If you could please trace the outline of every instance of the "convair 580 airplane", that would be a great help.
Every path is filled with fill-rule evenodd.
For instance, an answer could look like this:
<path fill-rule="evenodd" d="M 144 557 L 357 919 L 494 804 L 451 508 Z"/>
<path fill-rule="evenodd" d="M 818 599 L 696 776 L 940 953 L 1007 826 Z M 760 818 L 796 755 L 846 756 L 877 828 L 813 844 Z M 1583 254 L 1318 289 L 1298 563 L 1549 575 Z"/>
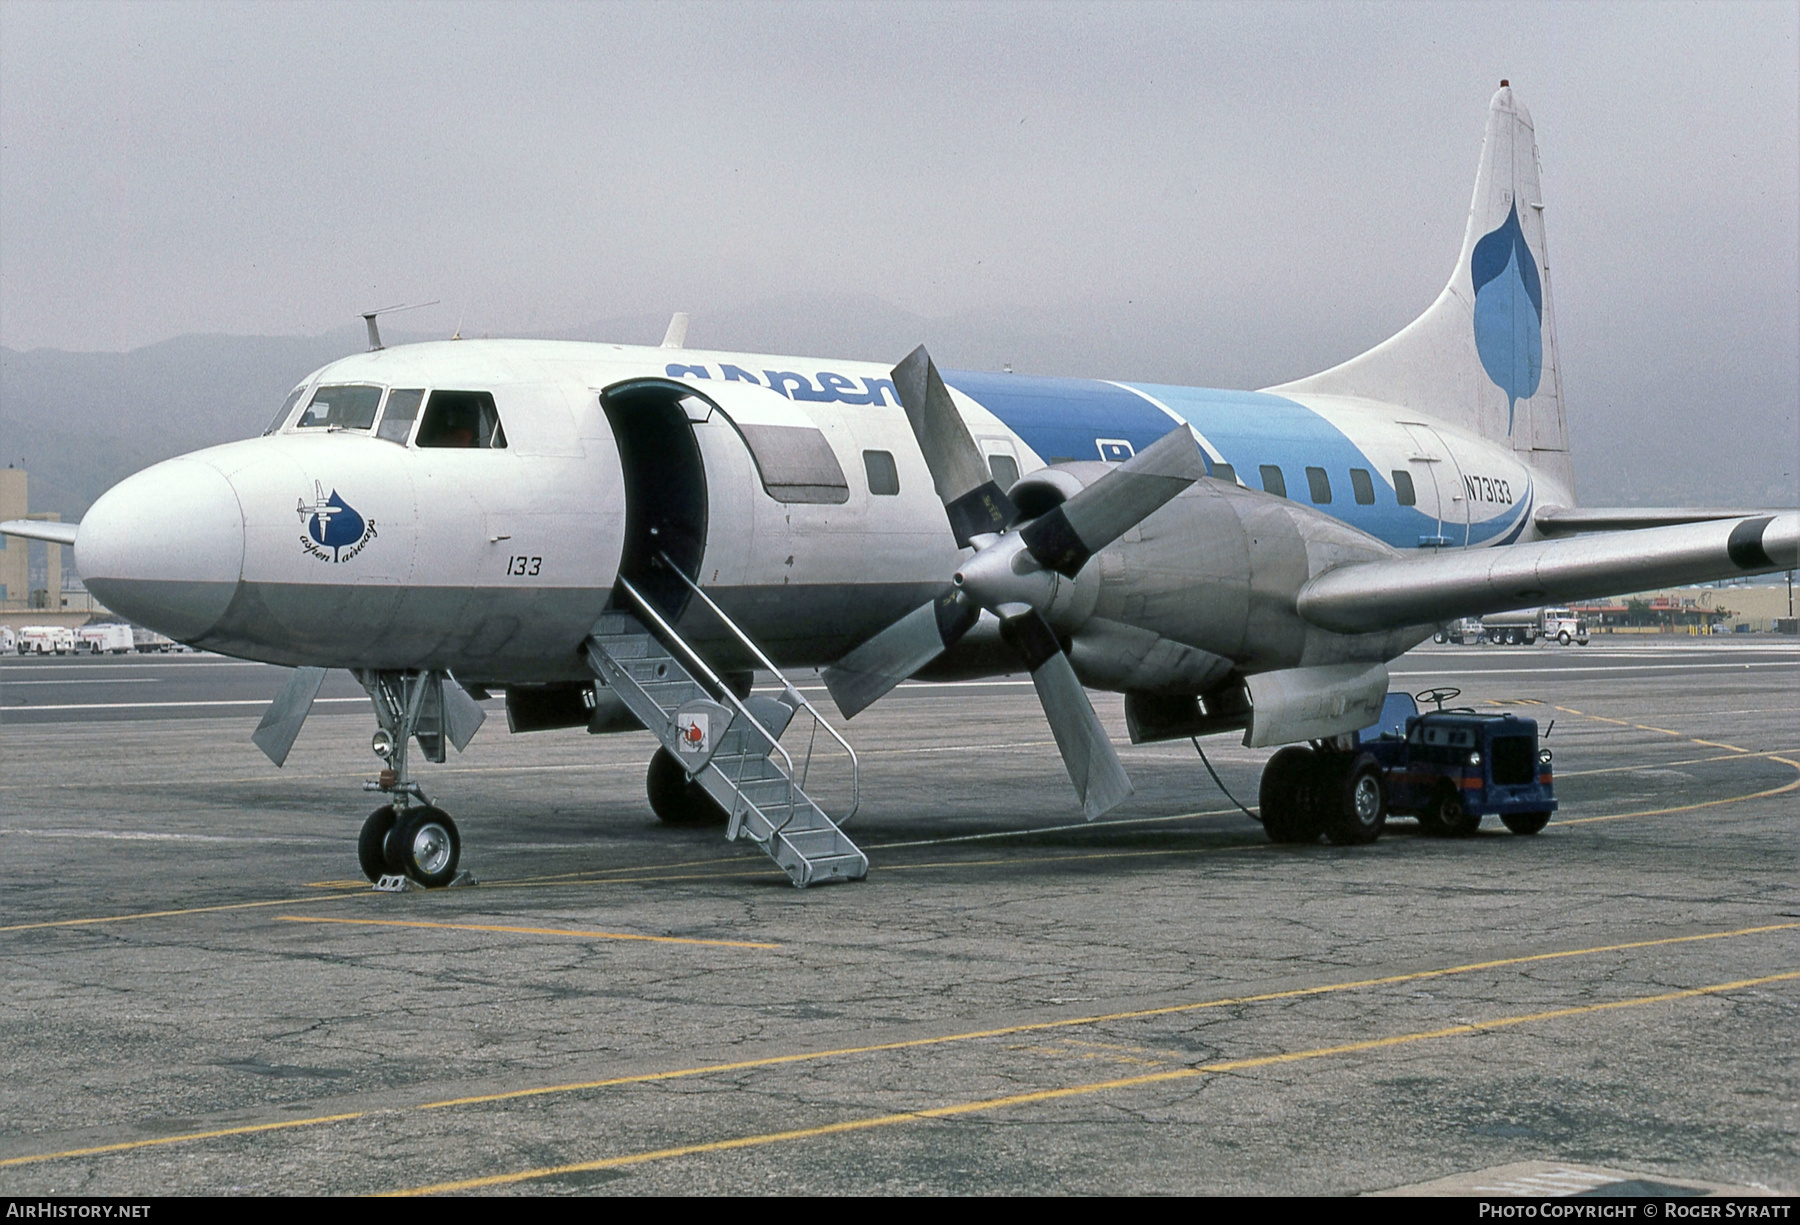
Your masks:
<path fill-rule="evenodd" d="M 1276 840 L 1369 841 L 1386 817 L 1380 778 L 1351 735 L 1376 720 L 1388 685 L 1385 665 L 1452 617 L 1795 567 L 1800 514 L 1577 510 L 1568 451 L 1535 142 L 1530 118 L 1505 83 L 1493 98 L 1465 241 L 1447 287 L 1423 315 L 1386 343 L 1329 371 L 1259 393 L 937 370 L 921 348 L 897 366 L 683 349 L 679 316 L 662 348 L 527 341 L 462 341 L 379 348 L 330 364 L 296 387 L 262 436 L 155 464 L 103 494 L 79 526 L 9 522 L 8 533 L 72 543 L 86 585 L 109 607 L 183 643 L 297 669 L 255 736 L 279 766 L 330 667 L 352 669 L 374 699 L 384 804 L 366 822 L 359 845 L 363 870 L 443 885 L 457 873 L 459 833 L 407 771 L 409 741 L 435 762 L 476 732 L 483 711 L 470 697 L 504 689 L 511 730 L 650 728 L 663 742 L 648 775 L 651 805 L 667 821 L 717 820 L 766 849 L 798 885 L 864 876 L 868 861 L 806 792 L 804 768 L 782 744 L 795 715 L 819 716 L 791 683 L 776 697 L 749 695 L 752 670 L 819 666 L 842 715 L 852 716 L 908 677 L 1030 672 L 1087 817 L 1115 806 L 1132 788 L 1082 686 L 1121 693 L 1134 742 L 1241 730 L 1248 746 L 1290 745 L 1264 769 L 1261 819 Z"/>

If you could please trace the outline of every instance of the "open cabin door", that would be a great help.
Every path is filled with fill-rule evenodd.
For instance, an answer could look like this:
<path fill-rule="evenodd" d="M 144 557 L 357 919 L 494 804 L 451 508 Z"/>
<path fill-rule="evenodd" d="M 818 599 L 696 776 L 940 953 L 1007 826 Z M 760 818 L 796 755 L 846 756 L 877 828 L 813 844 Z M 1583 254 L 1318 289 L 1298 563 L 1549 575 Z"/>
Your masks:
<path fill-rule="evenodd" d="M 689 416 L 705 419 L 706 402 L 690 407 L 691 389 L 673 380 L 643 379 L 614 385 L 600 392 L 600 400 L 619 450 L 626 507 L 625 538 L 619 573 L 674 621 L 692 597 L 685 584 L 657 561 L 664 553 L 688 575 L 698 574 L 704 558 L 708 529 L 708 496 L 706 470 Z"/>

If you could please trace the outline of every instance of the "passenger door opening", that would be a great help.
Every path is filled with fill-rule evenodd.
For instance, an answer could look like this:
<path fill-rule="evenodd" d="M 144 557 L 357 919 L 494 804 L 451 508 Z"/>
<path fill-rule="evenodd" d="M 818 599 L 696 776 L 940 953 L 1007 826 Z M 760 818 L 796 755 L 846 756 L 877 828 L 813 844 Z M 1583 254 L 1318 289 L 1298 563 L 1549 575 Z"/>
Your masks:
<path fill-rule="evenodd" d="M 692 388 L 669 380 L 645 379 L 609 387 L 599 397 L 619 449 L 626 507 L 625 538 L 619 573 L 673 622 L 681 613 L 691 595 L 684 583 L 656 560 L 663 553 L 690 578 L 700 575 L 707 530 L 707 495 L 704 465 L 683 401 L 696 398 Z"/>

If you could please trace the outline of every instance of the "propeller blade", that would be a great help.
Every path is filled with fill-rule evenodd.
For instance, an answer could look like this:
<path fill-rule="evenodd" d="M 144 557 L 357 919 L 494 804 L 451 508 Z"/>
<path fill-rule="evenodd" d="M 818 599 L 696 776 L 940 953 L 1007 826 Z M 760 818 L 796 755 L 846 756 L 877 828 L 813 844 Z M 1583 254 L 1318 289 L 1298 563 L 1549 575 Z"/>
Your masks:
<path fill-rule="evenodd" d="M 851 718 L 918 671 L 959 640 L 975 624 L 980 612 L 970 595 L 957 588 L 950 588 L 855 648 L 835 664 L 823 670 L 822 678 L 843 717 Z"/>
<path fill-rule="evenodd" d="M 1206 474 L 1205 460 L 1188 427 L 1183 424 L 1028 525 L 1020 534 L 1031 554 L 1041 565 L 1073 578 L 1093 554 L 1101 550 Z"/>
<path fill-rule="evenodd" d="M 1003 532 L 1017 517 L 1017 510 L 996 483 L 923 344 L 892 370 L 895 387 L 945 508 L 959 547 L 967 547 L 975 536 Z"/>
<path fill-rule="evenodd" d="M 1084 815 L 1090 822 L 1132 795 L 1134 788 L 1052 628 L 1038 612 L 1027 608 L 1001 617 L 1001 635 L 1024 659 L 1069 775 L 1082 803 Z"/>

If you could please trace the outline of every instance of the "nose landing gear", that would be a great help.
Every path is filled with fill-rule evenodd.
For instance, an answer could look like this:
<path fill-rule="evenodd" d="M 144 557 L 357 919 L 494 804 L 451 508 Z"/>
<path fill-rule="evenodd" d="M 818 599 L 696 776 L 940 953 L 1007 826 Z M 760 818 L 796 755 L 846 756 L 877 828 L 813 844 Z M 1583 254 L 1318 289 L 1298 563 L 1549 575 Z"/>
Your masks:
<path fill-rule="evenodd" d="M 365 791 L 382 792 L 392 799 L 367 817 L 358 839 L 358 861 L 366 877 L 379 883 L 400 876 L 429 888 L 475 883 L 470 873 L 457 871 L 460 858 L 460 836 L 454 821 L 408 776 L 408 745 L 415 740 L 429 761 L 444 762 L 446 741 L 460 752 L 484 720 L 484 712 L 443 671 L 356 671 L 355 675 L 372 698 L 379 725 L 370 747 L 384 765 L 377 779 L 364 784 Z"/>

